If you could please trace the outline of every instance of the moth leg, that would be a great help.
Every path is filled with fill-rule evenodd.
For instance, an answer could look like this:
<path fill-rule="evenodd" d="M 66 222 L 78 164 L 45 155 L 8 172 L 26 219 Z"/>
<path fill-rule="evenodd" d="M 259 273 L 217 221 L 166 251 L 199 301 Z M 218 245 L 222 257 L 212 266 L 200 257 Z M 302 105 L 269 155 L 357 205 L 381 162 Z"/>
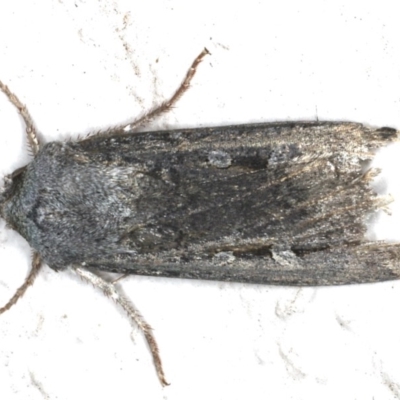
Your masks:
<path fill-rule="evenodd" d="M 117 278 L 112 281 L 111 283 L 115 285 L 115 284 L 124 279 L 131 274 L 126 273 L 124 274 L 123 274 Z"/>
<path fill-rule="evenodd" d="M 71 267 L 82 279 L 90 283 L 95 287 L 99 288 L 104 294 L 113 300 L 124 309 L 130 319 L 136 323 L 142 331 L 150 348 L 157 374 L 162 385 L 168 385 L 164 373 L 157 343 L 153 335 L 151 326 L 146 322 L 139 312 L 127 298 L 117 291 L 113 283 L 108 282 L 99 276 L 83 268 L 75 267 Z"/>
<path fill-rule="evenodd" d="M 124 132 L 131 132 L 140 126 L 142 126 L 148 123 L 153 119 L 159 116 L 164 113 L 168 112 L 189 88 L 191 82 L 196 72 L 198 66 L 203 59 L 206 55 L 210 54 L 208 50 L 205 47 L 202 52 L 198 55 L 187 72 L 186 76 L 181 84 L 175 92 L 170 99 L 163 102 L 155 108 L 141 117 L 129 124 L 125 126 L 121 127 Z"/>
<path fill-rule="evenodd" d="M 94 137 L 106 137 L 121 134 L 133 133 L 137 128 L 146 124 L 153 119 L 169 111 L 180 98 L 189 88 L 191 82 L 196 72 L 198 66 L 202 60 L 210 52 L 205 48 L 196 58 L 189 69 L 182 83 L 169 100 L 163 102 L 155 108 L 127 125 L 120 125 L 107 130 L 98 132 L 93 134 L 90 134 L 85 138 L 80 141 L 89 140 Z"/>
<path fill-rule="evenodd" d="M 31 116 L 27 108 L 19 99 L 15 94 L 11 92 L 9 88 L 2 82 L 0 80 L 0 89 L 8 98 L 11 103 L 17 108 L 25 123 L 26 127 L 26 131 L 28 142 L 29 148 L 33 156 L 34 156 L 39 152 L 40 144 L 35 126 Z"/>
<path fill-rule="evenodd" d="M 23 296 L 26 291 L 28 287 L 32 285 L 40 270 L 43 264 L 38 253 L 34 252 L 32 259 L 31 269 L 22 286 L 20 286 L 10 300 L 4 306 L 0 308 L 0 314 L 1 314 L 8 310 Z"/>

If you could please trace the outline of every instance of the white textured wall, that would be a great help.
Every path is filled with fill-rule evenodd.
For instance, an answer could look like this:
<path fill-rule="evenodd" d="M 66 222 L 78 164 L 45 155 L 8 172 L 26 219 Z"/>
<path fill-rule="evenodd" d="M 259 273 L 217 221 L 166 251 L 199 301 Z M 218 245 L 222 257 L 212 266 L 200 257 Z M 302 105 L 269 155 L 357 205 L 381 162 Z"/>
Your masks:
<path fill-rule="evenodd" d="M 210 1 L 82 1 L 19 0 L 0 4 L 0 77 L 28 105 L 44 140 L 60 140 L 129 120 L 166 98 L 178 85 L 195 56 L 206 46 L 212 54 L 201 66 L 191 88 L 172 113 L 153 123 L 152 128 L 189 127 L 280 120 L 353 120 L 376 126 L 400 127 L 400 41 L 397 2 L 328 1 L 234 2 Z M 157 380 L 149 353 L 140 332 L 130 326 L 124 316 L 107 298 L 68 273 L 56 273 L 46 267 L 21 301 L 0 318 L 0 400 L 41 399 L 192 399 L 291 399 L 295 400 L 328 399 L 400 399 L 400 316 L 400 282 L 347 287 L 303 289 L 128 276 L 120 285 L 155 329 L 170 386 L 163 389 Z M 30 257 L 29 246 L 15 233 L 5 228 L 0 222 L 0 304 L 4 304 L 25 277 Z M 0 174 L 9 173 L 28 161 L 21 119 L 4 96 L 0 94 Z M 393 147 L 379 157 L 388 183 L 380 184 L 381 189 L 393 194 L 400 189 L 400 148 Z M 400 239 L 400 223 L 394 206 L 392 218 L 383 215 L 375 231 L 378 238 Z"/>

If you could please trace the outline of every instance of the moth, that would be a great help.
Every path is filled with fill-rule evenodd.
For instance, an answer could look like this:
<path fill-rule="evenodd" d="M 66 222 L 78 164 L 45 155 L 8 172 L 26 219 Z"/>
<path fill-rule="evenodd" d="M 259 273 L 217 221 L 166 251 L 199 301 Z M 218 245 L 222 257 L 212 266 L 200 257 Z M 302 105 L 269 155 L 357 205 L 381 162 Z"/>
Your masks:
<path fill-rule="evenodd" d="M 187 89 L 199 63 L 209 51 L 205 50 L 195 60 L 182 84 L 171 98 L 143 117 L 127 125 L 100 132 L 79 141 L 39 143 L 32 119 L 23 103 L 1 82 L 0 87 L 20 112 L 26 124 L 28 140 L 34 157 L 30 163 L 5 178 L 0 200 L 1 217 L 27 240 L 34 252 L 31 271 L 25 282 L 1 312 L 11 307 L 31 284 L 43 263 L 58 271 L 71 268 L 120 304 L 142 329 L 150 346 L 161 383 L 166 383 L 156 342 L 148 325 L 125 297 L 119 294 L 114 284 L 95 274 L 98 270 L 129 274 L 281 285 L 333 285 L 383 281 L 400 278 L 400 245 L 383 242 L 370 242 L 365 239 L 365 219 L 389 202 L 386 198 L 376 195 L 369 183 L 379 171 L 364 168 L 379 148 L 397 140 L 398 134 L 393 128 L 373 128 L 352 122 L 279 122 L 151 132 L 136 132 L 137 128 L 162 113 L 168 111 Z"/>

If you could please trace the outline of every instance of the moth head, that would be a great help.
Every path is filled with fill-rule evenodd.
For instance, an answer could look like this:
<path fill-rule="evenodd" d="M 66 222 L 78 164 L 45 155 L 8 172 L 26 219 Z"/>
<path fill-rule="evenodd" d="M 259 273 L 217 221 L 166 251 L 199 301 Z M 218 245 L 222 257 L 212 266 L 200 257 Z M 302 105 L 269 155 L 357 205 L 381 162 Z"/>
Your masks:
<path fill-rule="evenodd" d="M 0 216 L 4 219 L 4 212 L 3 214 L 4 206 L 8 200 L 12 198 L 18 183 L 21 177 L 21 174 L 26 170 L 26 165 L 16 170 L 11 174 L 5 176 L 3 180 L 3 184 L 0 188 Z"/>

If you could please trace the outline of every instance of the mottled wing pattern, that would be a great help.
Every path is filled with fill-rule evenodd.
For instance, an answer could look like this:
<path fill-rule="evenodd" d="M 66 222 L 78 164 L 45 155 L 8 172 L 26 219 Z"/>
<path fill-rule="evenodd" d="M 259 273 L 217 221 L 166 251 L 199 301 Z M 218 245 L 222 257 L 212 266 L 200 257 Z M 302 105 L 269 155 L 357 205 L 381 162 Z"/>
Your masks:
<path fill-rule="evenodd" d="M 104 164 L 104 154 L 109 154 L 107 161 L 110 168 L 131 166 L 134 170 L 130 179 L 136 183 L 125 188 L 133 202 L 128 207 L 136 213 L 125 221 L 117 255 L 102 257 L 89 265 L 104 269 L 154 275 L 281 284 L 335 284 L 398 278 L 399 246 L 365 242 L 365 219 L 385 202 L 370 189 L 369 181 L 375 172 L 366 170 L 366 163 L 370 161 L 376 149 L 395 139 L 397 134 L 391 128 L 371 129 L 360 124 L 323 122 L 307 123 L 290 123 L 251 125 L 146 133 L 111 138 L 107 141 L 94 139 L 78 144 L 87 156 L 99 157 Z"/>

